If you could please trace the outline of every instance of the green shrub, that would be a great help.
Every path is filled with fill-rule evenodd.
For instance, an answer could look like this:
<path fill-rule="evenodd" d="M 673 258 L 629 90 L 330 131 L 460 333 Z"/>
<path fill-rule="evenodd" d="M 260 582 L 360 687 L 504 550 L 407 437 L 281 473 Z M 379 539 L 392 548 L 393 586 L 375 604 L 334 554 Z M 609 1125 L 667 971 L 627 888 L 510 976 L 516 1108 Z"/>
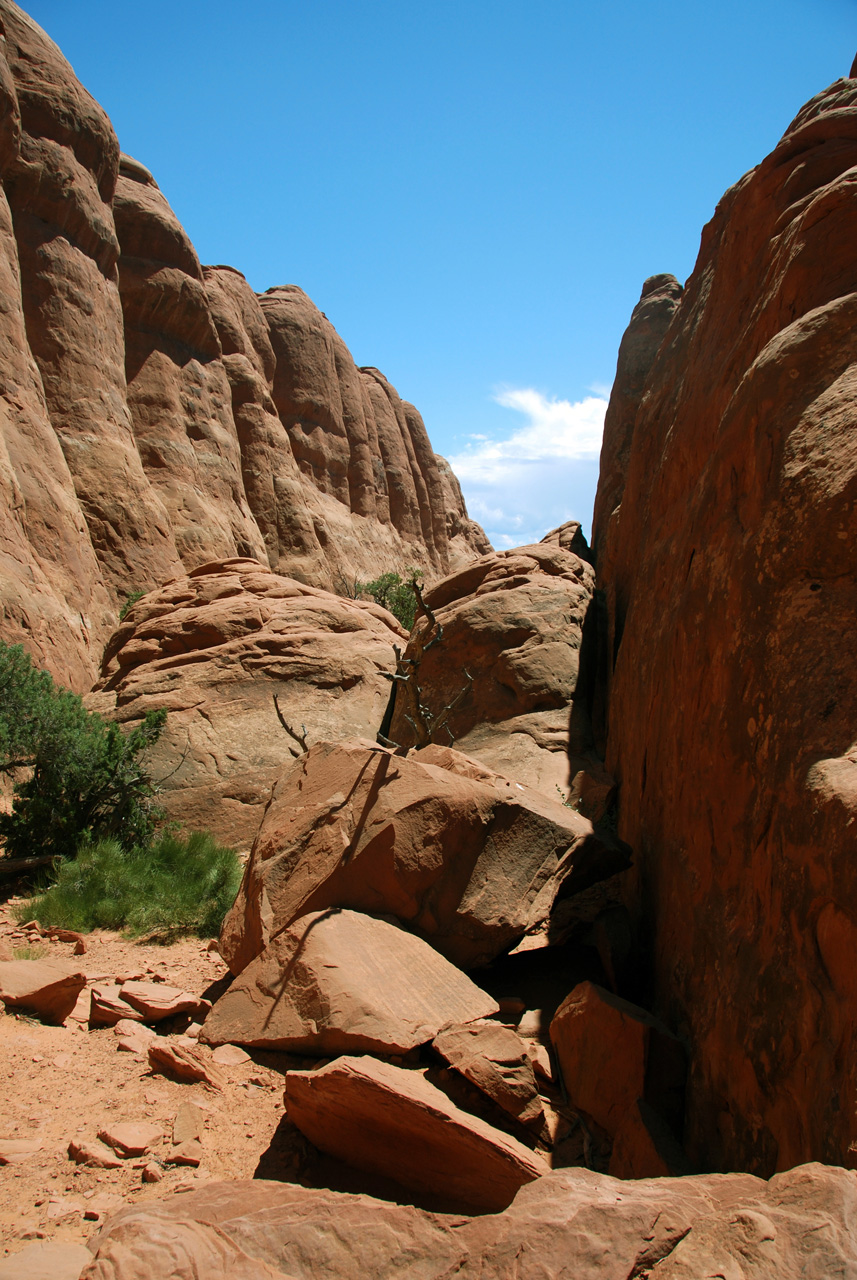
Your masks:
<path fill-rule="evenodd" d="M 43 926 L 55 926 L 87 932 L 95 928 L 124 929 L 132 936 L 149 935 L 165 937 L 190 932 L 206 938 L 215 935 L 236 895 L 241 876 L 241 866 L 234 850 L 218 845 L 209 833 L 193 832 L 185 840 L 167 830 L 148 848 L 124 849 L 115 838 L 80 847 L 77 858 L 57 864 L 54 883 L 41 894 L 21 904 L 16 910 L 18 919 L 38 919 Z"/>
<path fill-rule="evenodd" d="M 406 572 L 406 579 L 396 572 L 386 572 L 373 581 L 358 584 L 358 594 L 368 595 L 377 603 L 391 612 L 406 631 L 410 632 L 414 625 L 417 602 L 413 584 L 422 580 L 422 572 L 410 567 Z"/>
<path fill-rule="evenodd" d="M 119 611 L 119 621 L 122 622 L 133 607 L 146 593 L 142 590 L 137 589 L 129 593 Z"/>
<path fill-rule="evenodd" d="M 73 857 L 80 843 L 113 836 L 125 848 L 149 843 L 161 814 L 154 801 L 156 786 L 140 757 L 160 736 L 166 717 L 165 711 L 149 712 L 141 724 L 129 732 L 86 710 L 80 697 L 55 684 L 49 673 L 36 669 L 22 647 L 0 644 L 0 776 L 14 781 L 12 812 L 0 814 L 0 837 L 5 841 L 5 853 L 14 858 L 35 855 Z"/>

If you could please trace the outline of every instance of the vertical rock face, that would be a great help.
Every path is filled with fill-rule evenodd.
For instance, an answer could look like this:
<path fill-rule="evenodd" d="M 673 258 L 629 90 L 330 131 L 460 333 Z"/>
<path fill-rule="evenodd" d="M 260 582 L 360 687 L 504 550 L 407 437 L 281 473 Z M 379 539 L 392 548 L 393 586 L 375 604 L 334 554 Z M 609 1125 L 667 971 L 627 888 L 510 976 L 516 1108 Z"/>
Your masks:
<path fill-rule="evenodd" d="M 857 524 L 857 80 L 839 80 L 803 108 L 771 155 L 727 192 L 703 235 L 699 259 L 651 367 L 635 412 L 626 466 L 620 442 L 599 491 L 598 538 L 617 494 L 603 570 L 614 642 L 607 764 L 620 783 L 620 833 L 636 850 L 643 920 L 652 928 L 656 996 L 663 1015 L 690 1035 L 692 1059 L 687 1132 L 692 1155 L 709 1165 L 770 1173 L 809 1158 L 857 1164 L 857 864 L 854 857 L 857 775 L 853 625 L 857 600 L 853 551 Z M 619 389 L 612 416 L 625 414 Z"/>
<path fill-rule="evenodd" d="M 241 275 L 227 267 L 205 268 L 152 176 L 140 163 L 122 155 L 107 116 L 80 85 L 57 48 L 11 0 L 0 0 L 0 327 L 4 340 L 0 361 L 0 639 L 25 642 L 37 660 L 78 690 L 90 685 L 120 602 L 133 590 L 153 588 L 204 563 L 249 556 L 301 581 L 342 591 L 380 571 L 414 565 L 441 575 L 490 548 L 481 530 L 469 520 L 448 465 L 432 453 L 421 418 L 376 370 L 358 370 L 336 331 L 300 290 L 291 285 L 257 298 Z"/>

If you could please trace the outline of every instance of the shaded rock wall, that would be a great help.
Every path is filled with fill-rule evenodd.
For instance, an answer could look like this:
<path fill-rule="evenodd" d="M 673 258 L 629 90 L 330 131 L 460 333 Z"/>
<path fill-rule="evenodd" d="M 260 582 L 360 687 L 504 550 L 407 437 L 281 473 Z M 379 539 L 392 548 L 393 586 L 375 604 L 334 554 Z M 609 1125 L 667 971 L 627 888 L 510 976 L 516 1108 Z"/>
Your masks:
<path fill-rule="evenodd" d="M 635 404 L 612 404 L 633 419 L 626 461 L 625 431 L 605 440 L 595 533 L 613 640 L 607 765 L 620 781 L 619 832 L 636 850 L 637 902 L 652 942 L 655 998 L 666 1020 L 688 1033 L 692 1048 L 687 1134 L 691 1154 L 708 1166 L 770 1172 L 813 1158 L 854 1165 L 857 1146 L 857 867 L 853 844 L 857 810 L 856 673 L 851 638 L 857 602 L 854 554 L 857 510 L 857 80 L 837 81 L 803 108 L 771 155 L 727 192 L 703 233 L 700 255 Z"/>
<path fill-rule="evenodd" d="M 149 171 L 123 155 L 107 116 L 80 85 L 58 49 L 11 0 L 0 0 L 0 271 L 2 275 L 0 382 L 0 638 L 25 642 L 38 661 L 76 689 L 89 687 L 120 602 L 134 589 L 150 589 L 206 562 L 249 556 L 302 581 L 343 591 L 385 569 L 417 565 L 435 577 L 490 549 L 482 531 L 470 521 L 446 463 L 433 454 L 421 419 L 376 370 L 358 370 L 334 328 L 301 291 L 290 285 L 257 298 L 241 275 L 227 267 L 205 268 Z"/>

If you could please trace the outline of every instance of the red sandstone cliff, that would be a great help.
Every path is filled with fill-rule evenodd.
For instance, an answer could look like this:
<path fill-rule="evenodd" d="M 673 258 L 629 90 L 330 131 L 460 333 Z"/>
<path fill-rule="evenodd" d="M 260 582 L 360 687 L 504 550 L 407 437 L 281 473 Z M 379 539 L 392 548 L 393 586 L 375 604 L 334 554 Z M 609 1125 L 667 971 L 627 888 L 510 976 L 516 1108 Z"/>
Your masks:
<path fill-rule="evenodd" d="M 412 563 L 440 575 L 490 549 L 482 531 L 470 521 L 447 464 L 433 454 L 420 416 L 376 370 L 359 370 L 332 326 L 300 290 L 288 285 L 257 298 L 240 274 L 227 267 L 202 268 L 191 243 L 147 169 L 121 153 L 109 119 L 78 82 L 56 46 L 11 0 L 0 0 L 0 424 L 0 638 L 25 642 L 37 660 L 75 688 L 89 687 L 120 602 L 134 589 L 148 589 L 209 561 L 254 556 L 283 574 L 332 589 Z"/>
<path fill-rule="evenodd" d="M 612 661 L 607 765 L 620 782 L 620 834 L 637 852 L 637 904 L 653 948 L 655 996 L 661 1013 L 688 1035 L 692 1049 L 687 1132 L 690 1152 L 708 1166 L 770 1172 L 810 1158 L 857 1166 L 857 859 L 857 757 L 853 626 L 857 604 L 854 552 L 857 516 L 857 80 L 843 78 L 803 107 L 772 154 L 727 192 L 703 234 L 699 260 L 676 307 L 677 288 L 660 277 L 662 342 L 637 342 L 638 312 L 625 343 L 642 352 L 642 378 L 620 371 L 610 413 L 616 429 L 606 433 L 594 532 L 601 586 L 607 591 Z"/>

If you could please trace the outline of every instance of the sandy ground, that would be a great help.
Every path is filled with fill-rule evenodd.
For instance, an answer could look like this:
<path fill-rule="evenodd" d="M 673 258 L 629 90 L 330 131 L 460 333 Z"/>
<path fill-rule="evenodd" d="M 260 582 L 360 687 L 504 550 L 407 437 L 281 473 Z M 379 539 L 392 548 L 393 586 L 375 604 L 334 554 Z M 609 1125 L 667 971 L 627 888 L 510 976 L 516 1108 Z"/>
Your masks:
<path fill-rule="evenodd" d="M 112 1028 L 89 1030 L 86 1024 L 68 1019 L 65 1026 L 50 1027 L 22 1014 L 0 1013 L 0 1138 L 37 1139 L 42 1147 L 21 1163 L 0 1166 L 0 1257 L 16 1252 L 37 1238 L 84 1242 L 98 1227 L 98 1221 L 122 1203 L 162 1197 L 205 1178 L 252 1178 L 283 1116 L 282 1070 L 297 1062 L 283 1060 L 280 1072 L 270 1067 L 271 1055 L 261 1055 L 239 1067 L 219 1067 L 227 1083 L 221 1092 L 200 1084 L 181 1084 L 151 1072 L 145 1057 L 118 1050 L 118 1038 Z M 36 958 L 36 950 L 79 967 L 93 983 L 103 979 L 162 976 L 169 984 L 202 996 L 227 975 L 222 959 L 196 938 L 165 946 L 129 942 L 113 932 L 97 932 L 87 936 L 87 953 L 76 957 L 72 945 L 37 938 L 35 948 L 12 920 L 12 902 L 0 906 L 0 950 L 18 952 L 17 958 Z M 72 1138 L 95 1139 L 104 1125 L 122 1120 L 155 1122 L 163 1127 L 164 1137 L 146 1157 L 123 1161 L 121 1169 L 103 1170 L 77 1166 L 67 1155 Z M 181 1102 L 193 1101 L 205 1112 L 204 1159 L 198 1170 L 162 1164 L 172 1147 L 172 1123 Z M 162 1168 L 162 1181 L 143 1184 L 141 1167 L 153 1159 Z"/>

